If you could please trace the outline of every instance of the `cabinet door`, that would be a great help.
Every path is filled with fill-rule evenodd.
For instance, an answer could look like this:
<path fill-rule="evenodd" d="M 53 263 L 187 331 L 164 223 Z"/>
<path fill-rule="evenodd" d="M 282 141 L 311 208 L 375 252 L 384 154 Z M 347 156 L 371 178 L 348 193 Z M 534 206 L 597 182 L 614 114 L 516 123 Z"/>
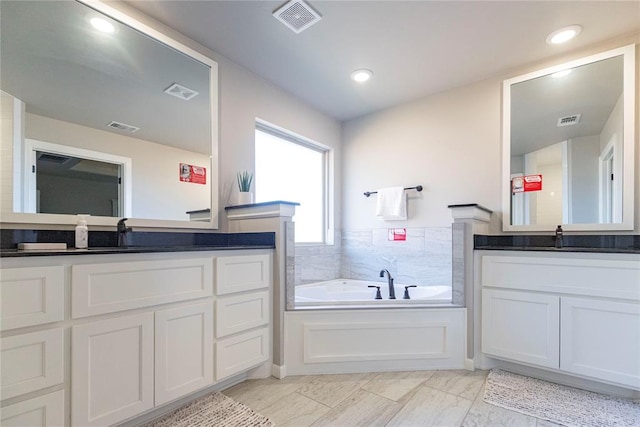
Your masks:
<path fill-rule="evenodd" d="M 77 325 L 72 328 L 71 394 L 72 424 L 86 426 L 113 424 L 152 408 L 154 404 L 153 375 L 154 360 L 153 313 L 143 313 Z"/>
<path fill-rule="evenodd" d="M 64 391 L 61 390 L 56 392 L 48 394 L 11 405 L 2 408 L 1 413 L 0 425 L 4 427 L 60 427 L 64 426 Z"/>
<path fill-rule="evenodd" d="M 488 289 L 482 289 L 482 351 L 486 354 L 546 367 L 559 368 L 559 297 L 525 292 Z"/>
<path fill-rule="evenodd" d="M 213 301 L 190 305 L 155 312 L 155 404 L 159 405 L 209 385 L 213 383 Z"/>
<path fill-rule="evenodd" d="M 561 297 L 561 351 L 560 368 L 567 371 L 640 389 L 640 304 L 577 298 Z"/>

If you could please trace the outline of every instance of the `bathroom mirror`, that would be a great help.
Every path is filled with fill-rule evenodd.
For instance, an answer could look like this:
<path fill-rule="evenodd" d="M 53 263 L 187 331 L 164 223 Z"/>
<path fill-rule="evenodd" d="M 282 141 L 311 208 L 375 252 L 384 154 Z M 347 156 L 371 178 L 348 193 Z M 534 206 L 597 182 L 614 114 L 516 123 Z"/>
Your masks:
<path fill-rule="evenodd" d="M 635 45 L 630 45 L 510 79 L 503 82 L 503 168 L 502 183 L 503 205 L 503 231 L 550 231 L 561 223 L 564 229 L 579 231 L 633 230 L 634 203 L 635 87 Z"/>
<path fill-rule="evenodd" d="M 217 158 L 217 63 L 114 7 L 98 1 L 80 1 L 4 1 L 0 4 L 1 66 L 0 75 L 3 128 L 1 132 L 3 184 L 0 188 L 1 222 L 9 223 L 75 224 L 77 214 L 91 214 L 89 225 L 115 225 L 119 217 L 129 217 L 133 226 L 184 228 L 217 228 L 218 177 Z"/>

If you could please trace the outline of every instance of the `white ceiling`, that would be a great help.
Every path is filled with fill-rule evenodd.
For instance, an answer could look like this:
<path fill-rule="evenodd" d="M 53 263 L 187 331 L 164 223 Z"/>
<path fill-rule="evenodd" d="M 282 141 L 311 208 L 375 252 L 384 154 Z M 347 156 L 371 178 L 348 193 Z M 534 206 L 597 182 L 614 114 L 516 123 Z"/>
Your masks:
<path fill-rule="evenodd" d="M 640 1 L 332 1 L 312 0 L 308 2 L 322 15 L 322 20 L 297 35 L 271 15 L 286 1 L 224 1 L 128 0 L 126 3 L 257 74 L 338 120 L 347 120 L 398 104 L 501 74 L 513 69 L 602 41 L 640 32 Z M 579 37 L 563 46 L 548 46 L 544 40 L 551 31 L 572 24 L 584 27 Z M 352 71 L 362 67 L 372 69 L 375 77 L 365 85 L 356 85 L 348 78 Z"/>

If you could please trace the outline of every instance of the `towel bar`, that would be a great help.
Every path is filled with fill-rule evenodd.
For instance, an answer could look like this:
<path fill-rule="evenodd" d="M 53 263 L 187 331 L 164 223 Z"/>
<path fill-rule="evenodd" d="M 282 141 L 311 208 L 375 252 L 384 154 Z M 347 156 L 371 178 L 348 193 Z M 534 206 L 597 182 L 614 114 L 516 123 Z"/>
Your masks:
<path fill-rule="evenodd" d="M 420 192 L 423 190 L 423 186 L 419 185 L 418 186 L 410 187 L 405 187 L 404 190 L 410 190 L 414 189 L 419 192 Z M 364 192 L 363 194 L 367 197 L 368 197 L 372 194 L 377 194 L 377 191 L 373 191 L 369 192 Z"/>

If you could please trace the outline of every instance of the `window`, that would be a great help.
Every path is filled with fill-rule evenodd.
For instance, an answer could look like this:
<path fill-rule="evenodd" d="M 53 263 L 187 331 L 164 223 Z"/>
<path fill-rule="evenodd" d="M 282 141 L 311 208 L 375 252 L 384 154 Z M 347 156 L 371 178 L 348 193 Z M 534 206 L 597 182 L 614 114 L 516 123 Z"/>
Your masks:
<path fill-rule="evenodd" d="M 255 136 L 255 178 L 256 202 L 262 202 L 279 200 L 301 203 L 296 207 L 295 220 L 295 243 L 322 243 L 327 241 L 328 221 L 328 175 L 330 149 L 259 123 L 256 127 Z"/>

